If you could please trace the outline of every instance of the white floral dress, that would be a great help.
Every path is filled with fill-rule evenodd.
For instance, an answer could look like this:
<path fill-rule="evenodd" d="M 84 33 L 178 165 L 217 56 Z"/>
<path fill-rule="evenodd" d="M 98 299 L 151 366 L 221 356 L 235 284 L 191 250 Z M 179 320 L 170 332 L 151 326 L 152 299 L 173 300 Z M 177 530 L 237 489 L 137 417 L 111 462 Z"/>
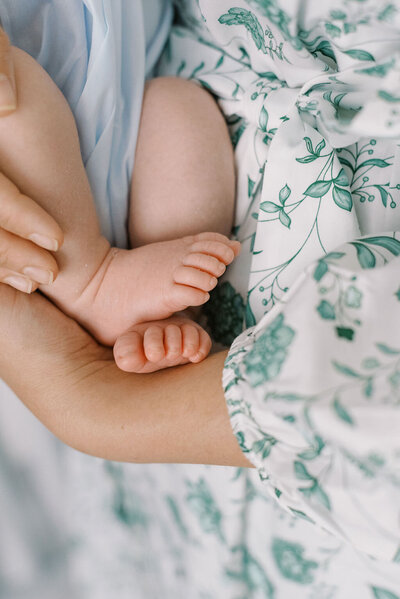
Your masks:
<path fill-rule="evenodd" d="M 243 451 L 256 467 L 263 485 L 248 497 L 243 539 L 234 549 L 238 564 L 229 574 L 244 585 L 242 594 L 226 591 L 226 597 L 327 598 L 400 598 L 400 256 L 400 3 L 363 0 L 236 0 L 177 2 L 181 25 L 175 28 L 161 69 L 198 82 L 215 95 L 230 125 L 237 161 L 237 208 L 234 234 L 243 243 L 243 252 L 219 286 L 206 310 L 215 339 L 229 344 L 245 325 L 246 330 L 234 341 L 226 362 L 223 381 L 233 429 Z"/>

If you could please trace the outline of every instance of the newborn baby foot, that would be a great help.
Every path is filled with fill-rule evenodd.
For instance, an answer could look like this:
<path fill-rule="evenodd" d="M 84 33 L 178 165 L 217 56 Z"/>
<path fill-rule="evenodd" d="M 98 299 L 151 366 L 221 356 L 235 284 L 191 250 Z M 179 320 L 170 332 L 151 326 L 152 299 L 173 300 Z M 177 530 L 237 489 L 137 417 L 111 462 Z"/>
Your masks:
<path fill-rule="evenodd" d="M 70 313 L 82 323 L 101 342 L 107 345 L 113 345 L 116 339 L 133 325 L 156 320 L 163 320 L 191 306 L 200 306 L 209 300 L 209 293 L 217 284 L 217 280 L 225 271 L 227 265 L 231 263 L 240 251 L 240 244 L 218 233 L 202 233 L 175 240 L 150 244 L 129 251 L 113 248 L 108 252 L 107 257 L 73 307 L 69 307 Z"/>
<path fill-rule="evenodd" d="M 114 358 L 119 368 L 127 372 L 142 373 L 150 373 L 162 369 L 185 364 L 189 362 L 196 363 L 201 361 L 208 355 L 212 344 L 209 335 L 195 322 L 186 317 L 174 316 L 164 320 L 139 324 L 132 327 L 118 339 L 114 347 Z"/>

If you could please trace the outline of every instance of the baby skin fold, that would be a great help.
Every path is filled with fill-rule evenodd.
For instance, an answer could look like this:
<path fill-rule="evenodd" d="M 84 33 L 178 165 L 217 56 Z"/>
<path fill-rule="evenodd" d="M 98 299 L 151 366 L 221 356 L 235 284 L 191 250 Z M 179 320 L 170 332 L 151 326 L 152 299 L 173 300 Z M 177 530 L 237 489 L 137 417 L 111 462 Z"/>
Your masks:
<path fill-rule="evenodd" d="M 114 355 L 119 368 L 131 372 L 144 373 L 204 359 L 211 350 L 210 336 L 183 310 L 205 304 L 218 279 L 240 251 L 240 243 L 228 239 L 233 219 L 235 178 L 232 149 L 224 119 L 211 96 L 193 84 L 172 78 L 155 80 L 146 87 L 131 190 L 129 224 L 131 250 L 113 249 L 101 233 L 90 188 L 82 161 L 77 130 L 72 114 L 62 94 L 41 67 L 22 51 L 13 49 L 18 96 L 18 111 L 0 121 L 0 170 L 16 184 L 21 192 L 33 198 L 58 222 L 64 233 L 64 245 L 56 255 L 61 272 L 52 284 L 43 284 L 45 277 L 36 279 L 42 291 L 67 314 L 79 322 L 103 344 L 114 345 Z"/>

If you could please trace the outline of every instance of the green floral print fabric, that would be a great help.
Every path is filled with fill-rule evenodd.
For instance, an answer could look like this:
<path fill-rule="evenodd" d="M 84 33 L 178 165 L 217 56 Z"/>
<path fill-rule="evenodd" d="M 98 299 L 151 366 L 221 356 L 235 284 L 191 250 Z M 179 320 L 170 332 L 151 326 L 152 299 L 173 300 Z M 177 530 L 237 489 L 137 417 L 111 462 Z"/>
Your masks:
<path fill-rule="evenodd" d="M 198 83 L 214 95 L 229 124 L 237 164 L 237 200 L 234 236 L 242 242 L 242 252 L 214 293 L 205 311 L 215 340 L 231 347 L 222 378 L 233 430 L 243 452 L 258 470 L 259 484 L 249 472 L 244 474 L 248 491 L 241 499 L 249 515 L 242 521 L 244 540 L 229 552 L 239 561 L 225 569 L 231 585 L 211 596 L 239 598 L 364 599 L 400 598 L 400 232 L 400 2 L 368 0 L 182 0 L 176 2 L 178 18 L 161 66 L 162 74 L 177 75 Z M 222 513 L 210 511 L 216 538 L 230 544 Z M 209 494 L 221 492 L 209 485 Z"/>

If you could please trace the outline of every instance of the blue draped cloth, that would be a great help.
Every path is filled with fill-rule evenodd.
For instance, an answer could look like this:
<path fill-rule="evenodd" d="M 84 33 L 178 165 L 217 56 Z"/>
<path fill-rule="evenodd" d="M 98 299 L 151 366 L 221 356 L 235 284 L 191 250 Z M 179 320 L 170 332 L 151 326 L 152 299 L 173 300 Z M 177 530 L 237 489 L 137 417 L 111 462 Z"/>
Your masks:
<path fill-rule="evenodd" d="M 123 247 L 127 246 L 126 225 L 129 189 L 140 117 L 145 78 L 150 76 L 166 41 L 172 18 L 172 8 L 168 0 L 69 0 L 3 0 L 0 4 L 0 19 L 13 44 L 29 53 L 45 68 L 66 97 L 74 113 L 80 135 L 82 156 L 92 187 L 103 232 L 111 243 Z"/>

